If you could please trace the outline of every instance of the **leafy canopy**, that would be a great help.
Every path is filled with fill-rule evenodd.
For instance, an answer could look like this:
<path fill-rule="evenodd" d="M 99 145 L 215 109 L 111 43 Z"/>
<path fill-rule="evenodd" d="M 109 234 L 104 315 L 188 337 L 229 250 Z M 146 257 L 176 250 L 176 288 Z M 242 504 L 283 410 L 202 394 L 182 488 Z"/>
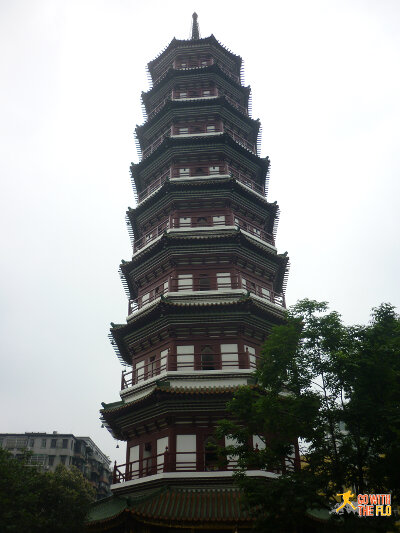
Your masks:
<path fill-rule="evenodd" d="M 90 504 L 94 499 L 94 489 L 77 468 L 73 467 L 68 469 L 62 465 L 58 466 L 54 473 L 42 472 L 35 467 L 29 464 L 29 453 L 21 459 L 13 458 L 9 452 L 0 448 L 0 531 L 8 533 L 25 531 L 31 533 L 61 533 L 85 531 L 84 522 Z"/>
<path fill-rule="evenodd" d="M 228 405 L 229 419 L 220 422 L 219 435 L 228 437 L 233 444 L 222 451 L 227 457 L 235 455 L 240 470 L 235 477 L 244 490 L 246 505 L 258 519 L 258 531 L 286 531 L 290 527 L 295 530 L 308 523 L 307 514 L 311 510 L 330 509 L 338 500 L 336 495 L 350 488 L 356 493 L 390 493 L 397 502 L 400 492 L 400 319 L 391 305 L 385 303 L 373 310 L 370 324 L 363 326 L 345 326 L 337 312 L 329 312 L 325 302 L 301 300 L 288 311 L 286 323 L 273 329 L 263 348 L 261 365 L 256 374 L 256 386 L 242 387 Z M 340 519 L 334 526 L 355 531 L 393 529 L 391 518 L 361 519 L 350 515 Z M 255 468 L 282 473 L 267 482 L 246 476 L 246 470 Z M 256 451 L 251 444 L 253 435 L 258 435 L 262 443 Z"/>

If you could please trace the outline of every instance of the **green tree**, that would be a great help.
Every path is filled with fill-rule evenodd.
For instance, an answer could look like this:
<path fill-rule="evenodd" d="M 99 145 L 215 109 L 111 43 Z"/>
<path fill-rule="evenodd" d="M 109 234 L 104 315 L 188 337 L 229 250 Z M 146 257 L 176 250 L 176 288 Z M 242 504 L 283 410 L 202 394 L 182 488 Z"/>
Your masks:
<path fill-rule="evenodd" d="M 84 521 L 90 504 L 94 499 L 94 491 L 90 484 L 74 466 L 69 469 L 61 465 L 57 467 L 54 473 L 42 472 L 35 467 L 29 464 L 29 454 L 19 459 L 13 458 L 7 450 L 0 449 L 0 531 L 10 533 L 14 532 L 39 533 L 55 533 L 80 532 L 85 530 Z"/>
<path fill-rule="evenodd" d="M 364 326 L 345 327 L 338 312 L 328 312 L 327 304 L 303 299 L 289 310 L 286 323 L 273 329 L 263 348 L 261 366 L 256 375 L 256 385 L 241 388 L 228 405 L 229 419 L 221 422 L 219 432 L 237 442 L 223 451 L 228 456 L 237 456 L 239 470 L 235 478 L 244 490 L 246 506 L 258 518 L 258 531 L 299 531 L 309 526 L 308 514 L 324 509 L 330 510 L 336 502 L 335 496 L 350 488 L 356 493 L 390 493 L 397 502 L 400 492 L 400 320 L 391 305 L 383 304 L 372 312 L 371 322 Z M 331 515 L 332 528 L 353 531 L 393 531 L 394 518 L 359 518 L 353 515 Z M 252 468 L 284 472 L 268 482 L 247 477 L 245 471 Z M 293 443 L 299 443 L 302 469 L 294 468 Z M 255 450 L 249 445 L 253 435 L 259 435 L 265 446 Z"/>

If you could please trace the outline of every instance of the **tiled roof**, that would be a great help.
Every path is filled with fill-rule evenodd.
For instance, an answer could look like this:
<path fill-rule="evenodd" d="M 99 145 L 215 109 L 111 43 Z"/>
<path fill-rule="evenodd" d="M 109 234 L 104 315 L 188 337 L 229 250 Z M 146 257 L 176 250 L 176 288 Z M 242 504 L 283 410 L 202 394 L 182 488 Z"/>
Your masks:
<path fill-rule="evenodd" d="M 124 497 L 114 496 L 106 500 L 101 501 L 93 505 L 88 520 L 88 527 L 93 526 L 116 519 L 122 512 L 136 519 L 151 519 L 160 521 L 185 523 L 208 522 L 251 522 L 251 518 L 241 505 L 241 494 L 238 488 L 205 488 L 199 489 L 170 487 L 172 488 L 158 490 L 147 496 L 138 497 L 133 494 L 129 494 Z"/>
<path fill-rule="evenodd" d="M 109 414 L 132 408 L 136 404 L 146 401 L 151 396 L 152 396 L 158 392 L 161 392 L 170 395 L 188 395 L 221 394 L 232 393 L 237 390 L 237 386 L 212 387 L 213 386 L 199 387 L 174 387 L 174 388 L 163 386 L 156 386 L 150 394 L 137 400 L 126 403 L 120 402 L 115 402 L 112 404 L 103 404 L 102 414 Z"/>

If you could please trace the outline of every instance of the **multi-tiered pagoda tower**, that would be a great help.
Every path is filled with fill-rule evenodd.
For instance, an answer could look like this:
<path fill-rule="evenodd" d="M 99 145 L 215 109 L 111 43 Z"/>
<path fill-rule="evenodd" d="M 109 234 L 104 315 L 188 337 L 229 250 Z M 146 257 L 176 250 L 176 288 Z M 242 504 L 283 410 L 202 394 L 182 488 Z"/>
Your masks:
<path fill-rule="evenodd" d="M 212 446 L 227 444 L 215 440 L 214 432 L 217 422 L 225 417 L 225 406 L 238 386 L 251 383 L 260 348 L 273 325 L 282 322 L 284 311 L 284 287 L 288 261 L 286 254 L 278 254 L 274 243 L 279 208 L 265 199 L 269 160 L 258 155 L 260 123 L 249 116 L 250 88 L 241 84 L 242 60 L 220 44 L 214 36 L 200 39 L 196 13 L 194 14 L 191 39 L 173 40 L 159 56 L 148 64 L 153 88 L 141 95 L 148 119 L 135 129 L 142 156 L 140 163 L 131 165 L 133 186 L 137 197 L 137 207 L 127 211 L 127 222 L 133 241 L 133 258 L 120 266 L 129 301 L 127 323 L 111 326 L 112 341 L 122 363 L 130 368 L 122 373 L 120 401 L 103 405 L 102 419 L 115 438 L 127 443 L 126 463 L 114 468 L 113 498 L 94 510 L 90 527 L 119 531 L 118 527 L 133 527 L 132 531 L 193 531 L 198 529 L 240 531 L 248 529 L 252 524 L 240 508 L 238 491 L 231 482 L 235 461 L 221 465 Z M 252 470 L 248 475 L 272 477 L 277 473 Z"/>

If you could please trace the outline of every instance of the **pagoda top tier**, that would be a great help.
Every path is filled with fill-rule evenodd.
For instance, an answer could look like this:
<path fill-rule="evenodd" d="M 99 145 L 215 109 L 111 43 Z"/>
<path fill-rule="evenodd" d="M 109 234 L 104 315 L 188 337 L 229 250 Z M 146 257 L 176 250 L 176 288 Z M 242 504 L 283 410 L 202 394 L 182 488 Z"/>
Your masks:
<path fill-rule="evenodd" d="M 153 60 L 148 63 L 148 70 L 154 84 L 160 79 L 162 73 L 175 61 L 177 57 L 183 54 L 196 52 L 203 53 L 214 53 L 216 59 L 227 64 L 234 75 L 240 77 L 242 65 L 242 58 L 235 54 L 225 47 L 217 40 L 213 34 L 205 38 L 200 38 L 199 28 L 196 13 L 193 13 L 193 19 L 192 30 L 190 39 L 184 39 L 184 40 L 173 38 L 167 47 Z"/>

